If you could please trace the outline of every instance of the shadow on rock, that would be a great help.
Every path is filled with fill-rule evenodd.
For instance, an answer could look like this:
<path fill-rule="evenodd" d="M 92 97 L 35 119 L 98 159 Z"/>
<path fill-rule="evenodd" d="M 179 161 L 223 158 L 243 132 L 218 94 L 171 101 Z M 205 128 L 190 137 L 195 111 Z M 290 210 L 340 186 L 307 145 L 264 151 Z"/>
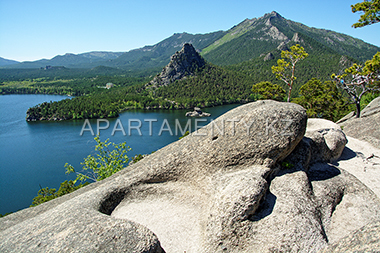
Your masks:
<path fill-rule="evenodd" d="M 345 147 L 343 150 L 342 154 L 339 160 L 349 160 L 357 156 L 357 153 L 350 149 L 351 148 Z M 333 164 L 337 165 L 336 163 Z"/>
<path fill-rule="evenodd" d="M 257 209 L 255 214 L 248 219 L 251 221 L 258 221 L 272 214 L 273 210 L 275 206 L 277 197 L 269 191 L 268 192 L 266 196 L 263 200 L 263 201 Z"/>
<path fill-rule="evenodd" d="M 308 176 L 310 181 L 322 181 L 330 179 L 335 177 L 341 174 L 340 170 L 336 168 L 333 166 L 324 164 L 321 163 L 319 167 L 318 164 L 315 164 L 308 172 Z"/>

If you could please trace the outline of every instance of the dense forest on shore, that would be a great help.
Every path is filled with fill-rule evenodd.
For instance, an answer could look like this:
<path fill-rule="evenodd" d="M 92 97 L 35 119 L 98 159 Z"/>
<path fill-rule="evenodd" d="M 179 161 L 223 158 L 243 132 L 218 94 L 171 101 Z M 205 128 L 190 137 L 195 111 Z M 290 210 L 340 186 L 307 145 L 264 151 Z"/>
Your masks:
<path fill-rule="evenodd" d="M 147 82 L 145 78 L 115 77 L 105 77 L 97 78 L 93 81 L 86 80 L 85 85 L 81 86 L 81 91 L 93 90 L 87 94 L 81 94 L 77 97 L 49 103 L 43 103 L 29 109 L 27 113 L 27 120 L 60 120 L 116 117 L 121 112 L 130 108 L 147 109 L 181 109 L 197 107 L 207 107 L 225 104 L 246 102 L 255 100 L 250 90 L 255 81 L 245 75 L 240 74 L 236 71 L 226 69 L 209 64 L 204 68 L 197 71 L 194 76 L 185 79 L 160 88 L 153 88 L 145 86 Z M 116 85 L 110 89 L 97 88 L 99 83 L 105 83 L 110 81 Z M 74 80 L 67 82 L 61 82 L 72 84 Z M 48 90 L 51 86 L 47 85 Z"/>
<path fill-rule="evenodd" d="M 27 121 L 48 120 L 63 120 L 117 117 L 120 112 L 133 108 L 144 109 L 191 109 L 195 107 L 207 107 L 235 103 L 243 103 L 254 101 L 258 98 L 251 90 L 254 84 L 263 81 L 270 81 L 278 84 L 286 89 L 286 84 L 276 79 L 275 75 L 271 73 L 270 67 L 275 64 L 275 59 L 264 61 L 262 56 L 243 63 L 222 67 L 207 63 L 205 67 L 196 71 L 193 76 L 174 82 L 169 85 L 155 88 L 144 85 L 152 79 L 151 75 L 132 76 L 122 75 L 100 75 L 92 77 L 76 75 L 76 77 L 68 78 L 46 77 L 24 78 L 22 74 L 17 82 L 16 74 L 11 78 L 2 75 L 0 93 L 5 94 L 19 93 L 28 94 L 55 94 L 75 96 L 58 102 L 47 102 L 34 106 L 27 111 Z M 338 64 L 344 58 L 332 53 L 329 57 L 331 62 L 324 65 L 316 65 L 316 59 L 312 57 L 299 64 L 298 77 L 292 93 L 293 97 L 297 97 L 299 88 L 313 77 L 319 77 L 323 81 L 328 80 L 332 70 L 338 70 Z M 104 89 L 107 83 L 115 84 L 111 89 Z"/>

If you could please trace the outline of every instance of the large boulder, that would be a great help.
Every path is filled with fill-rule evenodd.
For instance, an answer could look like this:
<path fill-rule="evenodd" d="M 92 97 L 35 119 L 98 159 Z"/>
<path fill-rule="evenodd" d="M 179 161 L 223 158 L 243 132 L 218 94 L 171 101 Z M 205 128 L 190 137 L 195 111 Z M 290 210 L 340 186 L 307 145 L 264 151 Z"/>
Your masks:
<path fill-rule="evenodd" d="M 313 119 L 308 119 L 307 127 L 305 135 L 292 153 L 286 158 L 286 162 L 298 168 L 298 169 L 307 171 L 310 165 L 320 162 L 334 162 L 340 157 L 347 142 L 346 136 L 337 124 L 329 120 L 312 118 Z"/>
<path fill-rule="evenodd" d="M 220 233 L 226 229 L 211 221 L 217 215 L 216 220 L 233 220 L 229 223 L 242 223 L 237 227 L 244 227 L 247 220 L 255 211 L 250 202 L 256 200 L 258 204 L 266 189 L 256 189 L 261 194 L 246 198 L 255 187 L 264 184 L 277 162 L 285 158 L 295 147 L 302 138 L 305 132 L 307 118 L 305 110 L 296 104 L 267 101 L 261 101 L 241 106 L 223 115 L 205 127 L 149 156 L 111 177 L 83 188 L 73 193 L 43 204 L 5 217 L 0 220 L 0 251 L 5 252 L 31 251 L 35 252 L 58 251 L 102 252 L 114 250 L 123 252 L 159 252 L 163 247 L 167 252 L 185 251 L 189 252 L 204 248 L 214 251 L 217 241 L 208 241 L 208 230 Z M 239 206 L 231 205 L 227 198 L 234 198 Z M 157 220 L 162 221 L 159 229 L 154 228 Z M 178 233 L 177 242 L 171 235 Z M 227 197 L 219 193 L 224 190 Z M 235 246 L 227 244 L 233 251 Z"/>
<path fill-rule="evenodd" d="M 334 242 L 371 221 L 379 220 L 380 205 L 375 195 L 356 179 L 344 171 L 325 162 L 337 157 L 342 144 L 339 129 L 322 127 L 308 133 L 309 137 L 305 137 L 307 118 L 304 108 L 295 104 L 264 100 L 238 107 L 226 113 L 208 125 L 102 181 L 91 184 L 76 191 L 33 208 L 29 208 L 0 219 L 0 252 L 194 252 L 315 252 L 328 246 L 330 240 Z M 287 157 L 300 157 L 300 149 L 310 157 L 292 167 Z M 326 151 L 315 154 L 315 147 L 324 143 Z"/>

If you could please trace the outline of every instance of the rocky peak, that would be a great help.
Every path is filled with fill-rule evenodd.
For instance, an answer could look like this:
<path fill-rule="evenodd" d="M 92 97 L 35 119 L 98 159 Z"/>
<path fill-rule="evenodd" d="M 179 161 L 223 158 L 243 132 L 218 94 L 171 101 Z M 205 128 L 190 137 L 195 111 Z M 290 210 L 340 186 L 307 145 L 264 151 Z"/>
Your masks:
<path fill-rule="evenodd" d="M 278 13 L 275 11 L 270 12 L 272 13 L 267 13 L 261 18 L 266 19 L 267 19 L 266 23 L 267 25 L 271 24 L 272 19 L 283 19 L 283 17 Z"/>
<path fill-rule="evenodd" d="M 267 13 L 262 17 L 265 18 L 282 18 L 282 16 L 278 13 L 275 11 L 270 12 L 272 13 Z"/>
<path fill-rule="evenodd" d="M 282 16 L 278 13 L 275 11 L 273 11 L 269 14 L 271 17 L 282 18 Z"/>
<path fill-rule="evenodd" d="M 180 51 L 178 51 L 173 55 L 171 56 L 171 60 L 167 66 L 163 68 L 162 72 L 151 81 L 148 85 L 156 86 L 160 86 L 167 85 L 177 80 L 180 80 L 189 76 L 193 75 L 195 71 L 205 66 L 205 61 L 194 48 L 191 44 L 185 43 Z"/>

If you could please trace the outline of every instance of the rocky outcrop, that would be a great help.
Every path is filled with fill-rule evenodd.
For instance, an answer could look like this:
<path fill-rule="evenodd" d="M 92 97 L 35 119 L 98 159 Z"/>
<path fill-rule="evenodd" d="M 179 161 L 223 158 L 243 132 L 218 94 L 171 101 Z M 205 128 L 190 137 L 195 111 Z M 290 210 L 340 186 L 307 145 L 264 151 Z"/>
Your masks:
<path fill-rule="evenodd" d="M 356 118 L 353 111 L 337 122 L 343 129 L 346 134 L 355 138 L 366 141 L 372 144 L 375 148 L 380 148 L 380 125 L 379 127 L 380 119 L 380 97 L 375 99 L 362 110 L 360 118 Z"/>
<path fill-rule="evenodd" d="M 175 54 L 171 56 L 171 60 L 167 66 L 163 68 L 162 72 L 151 81 L 147 86 L 152 86 L 156 87 L 163 86 L 167 85 L 177 80 L 180 80 L 188 76 L 193 75 L 195 71 L 204 67 L 206 63 L 205 61 L 194 48 L 191 44 L 185 43 L 181 50 L 176 52 Z"/>
<path fill-rule="evenodd" d="M 294 34 L 291 40 L 292 41 L 296 43 L 304 43 L 304 40 L 301 38 L 300 37 L 298 33 L 294 33 Z"/>
<path fill-rule="evenodd" d="M 264 61 L 272 60 L 275 59 L 274 55 L 272 53 L 269 53 L 264 57 Z"/>
<path fill-rule="evenodd" d="M 289 51 L 289 49 L 287 45 L 287 43 L 283 42 L 281 42 L 277 48 L 278 50 L 283 51 Z"/>
<path fill-rule="evenodd" d="M 210 113 L 202 112 L 200 108 L 195 106 L 194 111 L 190 112 L 188 112 L 184 115 L 187 117 L 210 117 L 211 115 Z"/>
<path fill-rule="evenodd" d="M 306 131 L 307 116 L 303 108 L 295 104 L 264 100 L 237 107 L 213 121 L 208 125 L 148 156 L 137 163 L 104 180 L 82 188 L 70 194 L 35 207 L 24 210 L 0 219 L 0 252 L 112 252 L 185 252 L 316 252 L 335 242 L 371 221 L 380 220 L 380 205 L 375 195 L 350 174 L 326 162 L 337 158 L 345 144 L 345 137 L 340 129 L 320 127 Z M 315 155 L 315 150 L 320 147 L 327 149 Z"/>

